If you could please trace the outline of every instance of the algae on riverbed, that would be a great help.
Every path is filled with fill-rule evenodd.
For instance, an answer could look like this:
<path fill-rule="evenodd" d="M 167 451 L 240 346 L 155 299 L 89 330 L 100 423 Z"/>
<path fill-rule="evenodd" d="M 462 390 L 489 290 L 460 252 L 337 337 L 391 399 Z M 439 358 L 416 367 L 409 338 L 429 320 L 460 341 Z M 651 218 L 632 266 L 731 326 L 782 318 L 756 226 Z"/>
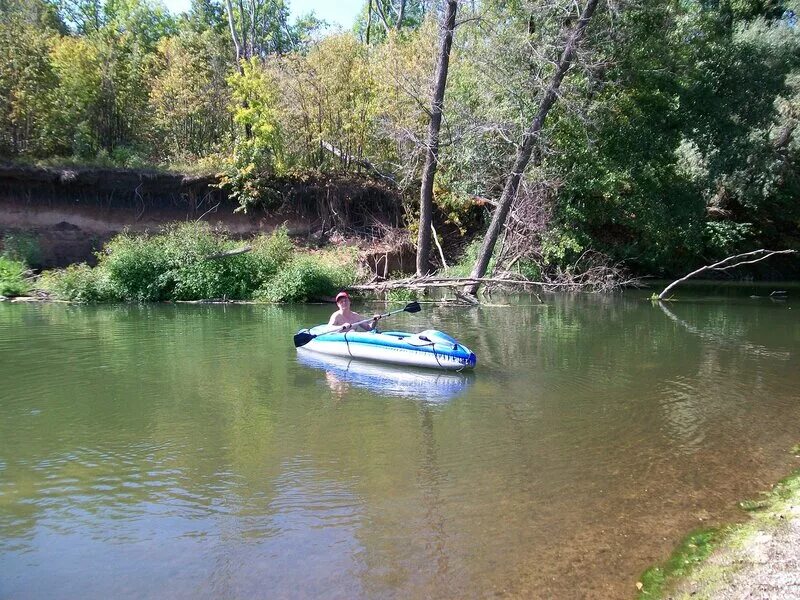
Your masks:
<path fill-rule="evenodd" d="M 696 532 L 688 536 L 664 565 L 651 567 L 643 574 L 639 583 L 639 599 L 669 598 L 674 599 L 727 598 L 744 589 L 754 590 L 792 584 L 778 580 L 797 578 L 800 573 L 800 563 L 794 550 L 800 543 L 800 508 L 800 469 L 782 480 L 762 499 L 741 502 L 739 506 L 752 515 L 747 522 L 722 529 Z"/>

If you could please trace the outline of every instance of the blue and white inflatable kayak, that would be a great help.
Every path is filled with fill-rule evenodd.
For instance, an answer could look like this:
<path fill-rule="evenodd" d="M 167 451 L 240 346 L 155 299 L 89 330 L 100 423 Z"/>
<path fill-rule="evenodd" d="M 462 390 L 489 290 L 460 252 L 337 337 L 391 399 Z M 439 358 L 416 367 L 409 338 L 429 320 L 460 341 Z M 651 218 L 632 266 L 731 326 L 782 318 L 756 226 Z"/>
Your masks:
<path fill-rule="evenodd" d="M 365 332 L 327 333 L 331 328 L 327 325 L 320 325 L 300 332 L 316 336 L 297 350 L 307 350 L 333 356 L 362 359 L 394 364 L 457 371 L 474 368 L 476 364 L 476 355 L 447 334 L 436 330 L 426 330 L 416 334 L 395 331 L 381 332 Z"/>

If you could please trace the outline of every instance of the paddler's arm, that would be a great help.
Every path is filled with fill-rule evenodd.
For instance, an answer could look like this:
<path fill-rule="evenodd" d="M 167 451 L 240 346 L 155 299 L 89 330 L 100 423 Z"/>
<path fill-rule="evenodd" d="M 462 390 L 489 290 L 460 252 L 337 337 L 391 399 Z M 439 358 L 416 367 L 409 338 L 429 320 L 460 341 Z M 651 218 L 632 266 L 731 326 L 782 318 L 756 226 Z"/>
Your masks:
<path fill-rule="evenodd" d="M 358 326 L 362 328 L 366 331 L 371 331 L 376 330 L 377 324 L 381 317 L 380 313 L 373 316 L 372 321 L 367 323 L 363 323 Z M 363 317 L 359 316 L 359 320 L 363 320 Z"/>

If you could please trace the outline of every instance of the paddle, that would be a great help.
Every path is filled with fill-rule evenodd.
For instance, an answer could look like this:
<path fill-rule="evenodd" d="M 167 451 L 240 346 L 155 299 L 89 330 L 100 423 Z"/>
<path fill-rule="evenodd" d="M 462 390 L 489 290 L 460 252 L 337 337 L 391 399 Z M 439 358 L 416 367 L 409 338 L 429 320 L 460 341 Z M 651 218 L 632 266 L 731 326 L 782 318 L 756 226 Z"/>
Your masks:
<path fill-rule="evenodd" d="M 343 330 L 340 328 L 318 334 L 311 334 L 307 332 L 300 332 L 294 335 L 294 344 L 296 348 L 298 348 L 305 345 L 317 337 L 331 333 L 339 333 Z M 398 313 L 403 312 L 413 313 L 420 312 L 421 308 L 418 302 L 414 301 L 409 303 L 403 308 L 379 315 L 381 319 L 385 318 Z M 361 324 L 363 324 L 371 321 L 375 318 L 369 318 L 358 322 L 351 324 L 351 328 Z"/>

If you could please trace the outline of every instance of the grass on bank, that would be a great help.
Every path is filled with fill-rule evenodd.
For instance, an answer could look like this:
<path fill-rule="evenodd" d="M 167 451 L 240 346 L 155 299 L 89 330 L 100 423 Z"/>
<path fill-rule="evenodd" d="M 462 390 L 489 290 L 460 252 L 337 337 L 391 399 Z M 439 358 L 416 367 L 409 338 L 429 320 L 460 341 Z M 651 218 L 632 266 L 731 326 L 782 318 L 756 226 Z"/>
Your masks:
<path fill-rule="evenodd" d="M 752 516 L 744 523 L 719 529 L 711 529 L 693 532 L 686 537 L 666 562 L 652 567 L 643 573 L 638 584 L 640 600 L 669 599 L 712 598 L 718 595 L 732 574 L 748 565 L 742 560 L 732 560 L 725 564 L 707 560 L 713 554 L 718 552 L 732 554 L 741 552 L 762 532 L 771 530 L 791 512 L 792 506 L 800 502 L 800 469 L 779 482 L 762 500 L 740 502 L 740 507 Z"/>
<path fill-rule="evenodd" d="M 31 287 L 26 278 L 28 274 L 28 269 L 25 263 L 21 261 L 16 260 L 0 254 L 0 296 L 4 296 L 8 297 L 25 295 L 30 291 Z"/>
<path fill-rule="evenodd" d="M 359 278 L 355 253 L 344 251 L 312 252 L 297 250 L 283 227 L 270 235 L 262 235 L 249 242 L 253 249 L 246 253 L 214 259 L 208 257 L 235 249 L 243 243 L 231 239 L 225 231 L 211 228 L 208 224 L 182 223 L 168 226 L 161 233 L 150 235 L 123 233 L 110 240 L 98 254 L 98 264 L 94 267 L 82 264 L 45 272 L 40 279 L 40 287 L 59 299 L 80 302 L 144 302 L 216 299 L 237 300 L 260 300 L 272 302 L 301 302 L 335 293 L 338 289 L 352 284 Z"/>

